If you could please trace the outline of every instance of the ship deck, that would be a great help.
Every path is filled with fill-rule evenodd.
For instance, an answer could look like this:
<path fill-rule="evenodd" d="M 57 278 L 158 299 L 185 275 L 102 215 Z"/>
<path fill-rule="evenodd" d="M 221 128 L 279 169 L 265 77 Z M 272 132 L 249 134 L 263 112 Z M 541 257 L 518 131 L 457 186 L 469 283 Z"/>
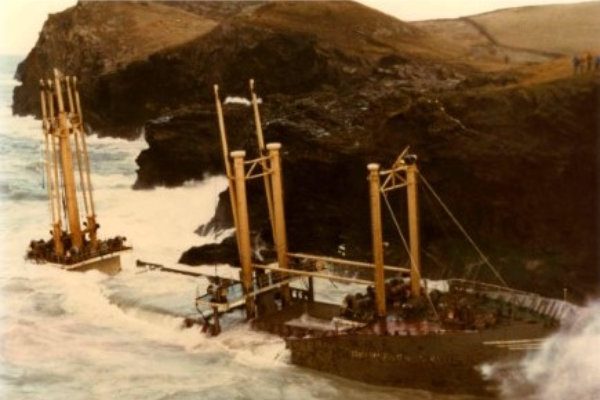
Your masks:
<path fill-rule="evenodd" d="M 365 323 L 354 322 L 341 318 L 341 307 L 333 304 L 299 299 L 295 299 L 292 303 L 270 313 L 262 315 L 253 320 L 253 328 L 286 337 L 323 336 L 333 336 L 344 331 L 352 331 L 356 333 L 392 336 L 414 336 L 448 333 L 464 331 L 464 328 L 448 326 L 442 326 L 439 322 L 428 320 L 407 321 L 391 317 L 379 322 Z M 516 310 L 510 317 L 506 316 L 494 328 L 484 331 L 496 331 L 491 336 L 495 338 L 502 339 L 512 336 L 515 329 L 521 332 L 525 338 L 537 337 L 545 334 L 548 330 L 549 319 L 543 317 L 525 309 Z"/>
<path fill-rule="evenodd" d="M 306 330 L 324 330 L 325 325 L 328 321 L 332 321 L 335 317 L 339 317 L 341 308 L 337 305 L 319 302 L 312 302 L 304 300 L 296 300 L 291 304 L 287 305 L 276 311 L 256 318 L 253 322 L 253 327 L 256 329 L 286 336 L 293 333 L 294 328 L 288 324 L 292 321 L 299 320 L 304 316 L 309 318 L 307 319 L 313 323 L 307 322 L 306 327 L 296 326 L 296 328 Z M 335 330 L 333 324 L 330 330 Z M 322 321 L 320 324 L 316 321 Z"/>

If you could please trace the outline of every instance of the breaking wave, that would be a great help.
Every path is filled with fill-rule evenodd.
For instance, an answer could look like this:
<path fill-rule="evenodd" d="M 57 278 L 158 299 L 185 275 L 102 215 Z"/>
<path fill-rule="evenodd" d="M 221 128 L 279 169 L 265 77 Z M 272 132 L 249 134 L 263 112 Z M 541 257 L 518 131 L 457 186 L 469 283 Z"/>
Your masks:
<path fill-rule="evenodd" d="M 471 397 L 440 395 L 422 391 L 378 387 L 352 382 L 290 366 L 284 342 L 277 337 L 251 331 L 236 315 L 227 316 L 222 323 L 230 328 L 217 338 L 207 339 L 197 329 L 181 330 L 182 318 L 194 312 L 193 301 L 196 291 L 205 289 L 205 280 L 153 271 L 141 273 L 135 266 L 135 258 L 166 264 L 176 264 L 179 257 L 187 248 L 216 240 L 214 236 L 199 236 L 194 233 L 198 226 L 212 217 L 221 191 L 227 187 L 225 177 L 212 177 L 180 187 L 137 191 L 130 189 L 135 179 L 135 157 L 147 146 L 143 139 L 131 141 L 93 136 L 88 137 L 97 212 L 101 226 L 101 236 L 126 235 L 135 249 L 123 258 L 124 272 L 110 278 L 93 271 L 77 274 L 25 263 L 23 256 L 29 240 L 48 236 L 49 214 L 42 174 L 40 122 L 30 117 L 12 117 L 9 105 L 12 77 L 0 71 L 0 335 L 0 399 L 96 399 L 119 398 L 170 399 L 222 399 L 226 398 L 295 399 L 463 399 Z M 591 399 L 600 392 L 600 303 L 586 309 L 573 326 L 550 338 L 541 349 L 515 366 L 517 373 L 503 378 L 503 390 L 507 398 L 531 397 L 537 399 Z M 338 302 L 349 291 L 362 290 L 359 286 L 334 285 L 325 281 L 317 281 L 325 301 Z"/>
<path fill-rule="evenodd" d="M 596 301 L 583 309 L 568 323 L 561 327 L 559 331 L 545 340 L 539 349 L 530 352 L 523 358 L 516 361 L 485 366 L 483 369 L 489 378 L 500 382 L 501 398 L 508 399 L 541 400 L 562 400 L 569 399 L 592 400 L 600 398 L 600 302 Z"/>
<path fill-rule="evenodd" d="M 157 271 L 143 272 L 135 267 L 136 258 L 173 265 L 187 248 L 216 240 L 214 236 L 199 236 L 193 232 L 213 215 L 219 194 L 227 185 L 224 177 L 209 177 L 200 182 L 189 182 L 178 188 L 159 187 L 152 190 L 131 190 L 136 176 L 135 158 L 146 145 L 143 139 L 133 141 L 89 136 L 88 141 L 95 198 L 101 237 L 124 235 L 135 249 L 122 257 L 123 271 L 116 277 L 106 277 L 95 271 L 71 273 L 25 262 L 23 255 L 30 240 L 48 236 L 50 220 L 45 188 L 42 179 L 40 122 L 30 117 L 13 117 L 10 110 L 11 86 L 0 84 L 0 324 L 0 399 L 102 399 L 117 398 L 158 400 L 175 399 L 339 399 L 358 400 L 367 397 L 382 399 L 456 399 L 420 391 L 375 387 L 318 374 L 290 366 L 283 339 L 250 330 L 239 315 L 227 315 L 222 322 L 228 328 L 220 337 L 208 339 L 195 328 L 181 329 L 183 317 L 194 312 L 194 299 L 197 290 L 204 290 L 207 283 L 204 279 L 162 273 Z M 341 288 L 329 291 L 332 300 L 343 292 Z M 0 82 L 11 77 L 0 70 Z"/>

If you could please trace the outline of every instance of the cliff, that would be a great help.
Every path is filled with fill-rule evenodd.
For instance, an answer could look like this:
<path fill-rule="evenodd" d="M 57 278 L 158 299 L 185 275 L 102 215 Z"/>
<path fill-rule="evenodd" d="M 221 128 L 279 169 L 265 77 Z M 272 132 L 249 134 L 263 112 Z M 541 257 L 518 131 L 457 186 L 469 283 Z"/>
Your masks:
<path fill-rule="evenodd" d="M 22 83 L 14 92 L 14 112 L 25 114 L 37 112 L 37 79 L 54 66 L 82 77 L 82 93 L 89 124 L 103 134 L 134 137 L 143 129 L 149 148 L 140 154 L 137 188 L 181 185 L 184 181 L 223 172 L 211 86 L 217 82 L 225 95 L 246 96 L 248 78 L 255 78 L 263 101 L 262 110 L 267 140 L 282 142 L 290 250 L 335 254 L 343 244 L 349 257 L 369 260 L 370 246 L 366 164 L 372 162 L 390 163 L 407 144 L 420 156 L 420 169 L 513 285 L 559 296 L 564 286 L 581 296 L 597 290 L 597 186 L 598 77 L 590 73 L 572 78 L 568 59 L 546 48 L 529 48 L 462 21 L 409 24 L 352 2 L 203 3 L 85 2 L 49 18 L 35 47 L 16 71 Z M 423 194 L 423 242 L 426 276 L 457 275 L 468 263 L 476 272 L 478 259 Z M 255 154 L 251 108 L 229 103 L 225 109 L 231 149 L 245 148 L 250 154 Z M 249 186 L 252 231 L 268 242 L 270 234 L 260 185 Z M 190 249 L 181 259 L 190 264 L 233 259 L 231 240 L 222 245 Z M 406 259 L 389 220 L 385 227 L 389 262 L 404 263 Z M 223 192 L 215 218 L 199 231 L 230 227 L 228 203 Z"/>
<path fill-rule="evenodd" d="M 371 161 L 389 165 L 407 144 L 420 156 L 420 169 L 469 231 L 473 233 L 505 277 L 515 286 L 557 295 L 563 286 L 580 295 L 596 291 L 597 229 L 597 144 L 599 83 L 590 76 L 523 87 L 465 89 L 415 95 L 397 90 L 377 91 L 381 98 L 370 97 L 368 89 L 362 87 L 360 101 L 355 94 L 334 93 L 273 99 L 266 98 L 264 109 L 267 140 L 283 142 L 286 204 L 290 250 L 336 255 L 339 245 L 344 245 L 347 257 L 368 260 L 370 256 L 370 228 L 365 166 Z M 427 276 L 435 277 L 460 273 L 466 263 L 477 264 L 477 258 L 431 197 L 422 192 L 422 212 L 424 260 Z M 199 114 L 190 122 L 179 118 L 146 127 L 152 148 L 164 157 L 160 161 L 172 165 L 180 158 L 170 141 L 192 143 L 192 139 L 172 138 L 162 143 L 154 141 L 156 132 L 185 132 L 179 125 L 202 126 L 205 115 Z M 238 105 L 225 108 L 232 135 L 232 148 L 243 148 L 255 156 L 250 109 Z M 195 169 L 183 168 L 174 181 L 158 181 L 170 185 L 201 176 L 194 171 L 221 170 L 217 134 L 213 131 L 212 138 L 204 137 L 214 148 L 207 157 L 200 150 L 193 153 L 202 160 Z M 252 229 L 266 241 L 271 238 L 261 184 L 249 185 Z M 391 221 L 387 218 L 384 237 L 391 243 L 386 256 L 390 263 L 407 263 Z M 216 217 L 204 229 L 221 229 L 231 226 L 229 204 L 223 192 Z M 202 264 L 206 259 L 201 248 L 184 254 L 183 261 Z"/>
<path fill-rule="evenodd" d="M 88 113 L 88 123 L 100 133 L 130 137 L 139 134 L 139 129 L 147 120 L 171 114 L 175 110 L 211 100 L 213 83 L 218 83 L 230 91 L 244 91 L 248 77 L 253 77 L 260 82 L 263 93 L 293 93 L 311 91 L 325 83 L 343 85 L 367 78 L 374 64 L 384 55 L 392 54 L 404 59 L 442 57 L 450 46 L 407 24 L 354 3 L 344 2 L 284 2 L 270 3 L 240 2 L 236 8 L 230 3 L 89 2 L 85 1 L 59 14 L 51 15 L 45 24 L 37 44 L 18 68 L 16 77 L 23 84 L 15 89 L 13 111 L 18 114 L 36 114 L 38 107 L 36 102 L 39 77 L 55 66 L 80 77 L 82 101 Z"/>

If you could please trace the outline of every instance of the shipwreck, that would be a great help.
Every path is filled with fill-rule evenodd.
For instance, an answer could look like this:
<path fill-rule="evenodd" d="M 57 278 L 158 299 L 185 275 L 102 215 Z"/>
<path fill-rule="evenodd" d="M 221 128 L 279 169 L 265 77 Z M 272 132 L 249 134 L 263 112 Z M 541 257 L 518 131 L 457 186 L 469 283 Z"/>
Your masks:
<path fill-rule="evenodd" d="M 120 254 L 131 248 L 125 245 L 126 237 L 120 236 L 103 240 L 98 237 L 98 225 L 93 195 L 89 158 L 80 99 L 76 76 L 66 76 L 54 69 L 53 79 L 40 80 L 40 99 L 44 145 L 44 168 L 51 220 L 50 240 L 31 240 L 25 259 L 41 264 L 48 264 L 65 270 L 80 271 L 96 269 L 109 274 L 117 274 L 121 269 Z M 83 201 L 85 221 L 81 224 L 79 198 Z M 79 186 L 75 175 L 77 169 Z M 72 152 L 75 148 L 75 158 Z"/>

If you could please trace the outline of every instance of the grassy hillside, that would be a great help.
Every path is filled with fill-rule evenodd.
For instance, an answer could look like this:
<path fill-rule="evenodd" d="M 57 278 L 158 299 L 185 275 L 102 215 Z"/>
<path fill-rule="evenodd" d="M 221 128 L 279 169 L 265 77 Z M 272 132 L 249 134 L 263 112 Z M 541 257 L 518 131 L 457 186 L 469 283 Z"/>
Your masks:
<path fill-rule="evenodd" d="M 541 63 L 563 57 L 586 52 L 600 54 L 600 0 L 586 3 L 521 7 L 494 11 L 482 14 L 454 19 L 443 19 L 416 22 L 412 24 L 433 36 L 442 37 L 462 49 L 458 59 L 487 71 L 510 69 L 518 65 Z M 569 64 L 569 60 L 562 59 L 561 63 Z"/>
<path fill-rule="evenodd" d="M 586 3 L 524 7 L 501 10 L 470 17 L 474 21 L 482 26 L 501 43 L 510 46 L 567 54 L 577 53 L 587 51 L 600 52 L 600 1 L 584 2 Z"/>

